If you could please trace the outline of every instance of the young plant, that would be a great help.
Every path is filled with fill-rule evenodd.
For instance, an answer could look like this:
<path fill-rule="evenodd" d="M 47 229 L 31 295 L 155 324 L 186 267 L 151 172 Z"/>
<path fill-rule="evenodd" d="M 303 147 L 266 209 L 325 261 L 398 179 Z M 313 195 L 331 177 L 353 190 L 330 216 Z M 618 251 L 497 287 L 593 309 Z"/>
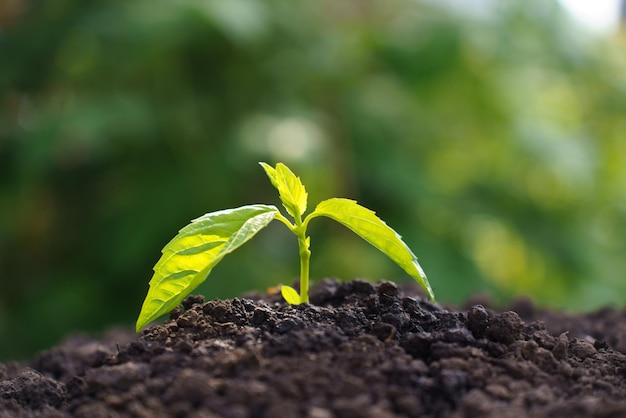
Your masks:
<path fill-rule="evenodd" d="M 306 234 L 309 222 L 316 217 L 328 217 L 344 225 L 389 257 L 418 282 L 433 301 L 434 295 L 427 278 L 413 253 L 396 232 L 370 210 L 349 199 L 333 198 L 320 202 L 312 213 L 303 218 L 307 208 L 307 193 L 300 179 L 286 165 L 279 163 L 274 168 L 265 163 L 260 163 L 274 187 L 278 190 L 280 199 L 291 220 L 282 214 L 276 206 L 258 204 L 208 213 L 194 220 L 180 231 L 163 249 L 161 257 L 154 267 L 154 274 L 149 283 L 149 288 L 136 324 L 137 331 L 160 316 L 172 310 L 192 291 L 205 280 L 218 262 L 249 240 L 258 232 L 275 219 L 286 225 L 297 237 L 300 257 L 300 293 L 289 286 L 281 286 L 281 295 L 290 304 L 308 303 L 310 246 L 310 239 Z"/>

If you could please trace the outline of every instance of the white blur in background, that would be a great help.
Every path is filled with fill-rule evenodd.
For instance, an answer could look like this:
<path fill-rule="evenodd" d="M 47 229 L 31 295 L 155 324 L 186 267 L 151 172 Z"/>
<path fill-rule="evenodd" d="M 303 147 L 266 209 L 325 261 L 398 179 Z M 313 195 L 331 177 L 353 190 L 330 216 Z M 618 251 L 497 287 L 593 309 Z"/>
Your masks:
<path fill-rule="evenodd" d="M 582 26 L 600 35 L 610 35 L 615 33 L 619 30 L 622 11 L 622 0 L 559 0 L 559 2 L 572 16 Z"/>

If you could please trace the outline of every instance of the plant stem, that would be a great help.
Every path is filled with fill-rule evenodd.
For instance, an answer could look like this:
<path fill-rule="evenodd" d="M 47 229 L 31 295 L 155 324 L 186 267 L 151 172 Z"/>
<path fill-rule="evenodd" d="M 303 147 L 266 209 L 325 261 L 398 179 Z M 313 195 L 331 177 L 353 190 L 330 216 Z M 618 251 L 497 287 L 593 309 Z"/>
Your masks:
<path fill-rule="evenodd" d="M 309 265 L 311 252 L 309 248 L 310 242 L 310 238 L 306 236 L 306 230 L 310 217 L 307 217 L 304 222 L 303 222 L 300 214 L 296 214 L 294 221 L 295 221 L 295 225 L 282 215 L 283 214 L 278 213 L 275 218 L 284 224 L 297 236 L 299 248 L 300 262 L 300 303 L 309 303 Z"/>
<path fill-rule="evenodd" d="M 302 222 L 301 214 L 297 213 L 295 217 L 295 227 L 294 232 L 298 238 L 300 261 L 300 303 L 309 303 L 309 296 L 308 292 L 309 288 L 309 267 L 310 255 L 311 253 L 309 247 L 310 239 L 306 235 L 306 229 L 307 223 Z"/>
<path fill-rule="evenodd" d="M 303 228 L 299 228 L 300 230 L 298 236 L 299 251 L 300 257 L 300 303 L 309 303 L 309 297 L 308 293 L 309 287 L 309 263 L 310 259 L 309 238 L 305 236 L 305 231 Z"/>

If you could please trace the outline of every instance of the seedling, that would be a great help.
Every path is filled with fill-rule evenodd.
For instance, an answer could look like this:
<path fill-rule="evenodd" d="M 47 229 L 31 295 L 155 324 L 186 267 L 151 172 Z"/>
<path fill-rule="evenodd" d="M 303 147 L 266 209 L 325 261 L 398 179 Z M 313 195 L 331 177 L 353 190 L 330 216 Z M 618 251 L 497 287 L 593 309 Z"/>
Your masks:
<path fill-rule="evenodd" d="M 281 286 L 281 294 L 288 303 L 294 305 L 309 302 L 309 281 L 310 239 L 306 234 L 309 222 L 316 217 L 328 217 L 342 224 L 388 256 L 418 282 L 433 301 L 434 295 L 427 278 L 413 253 L 396 232 L 370 210 L 349 199 L 333 198 L 320 202 L 312 213 L 303 218 L 307 208 L 307 193 L 300 179 L 284 164 L 278 163 L 275 168 L 262 162 L 262 166 L 274 187 L 278 190 L 280 199 L 291 220 L 282 214 L 276 206 L 258 204 L 208 213 L 194 220 L 180 231 L 163 249 L 161 257 L 154 267 L 154 274 L 149 283 L 149 288 L 136 324 L 137 331 L 160 316 L 172 310 L 192 291 L 206 279 L 217 263 L 246 242 L 275 219 L 286 225 L 297 237 L 300 257 L 300 292 L 289 286 Z"/>

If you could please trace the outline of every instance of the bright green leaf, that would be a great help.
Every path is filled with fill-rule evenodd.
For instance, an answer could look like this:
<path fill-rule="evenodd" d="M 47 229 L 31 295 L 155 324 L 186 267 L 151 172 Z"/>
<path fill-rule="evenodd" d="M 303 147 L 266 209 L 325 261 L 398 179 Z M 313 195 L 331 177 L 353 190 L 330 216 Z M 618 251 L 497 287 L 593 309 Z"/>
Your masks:
<path fill-rule="evenodd" d="M 401 267 L 419 283 L 427 293 L 431 300 L 434 300 L 434 294 L 426 276 L 418 262 L 417 258 L 402 240 L 400 235 L 391 228 L 372 211 L 358 204 L 354 200 L 339 198 L 333 198 L 321 202 L 316 208 L 314 212 L 309 215 L 309 219 L 319 216 L 326 216 L 344 225 L 385 254 Z"/>
<path fill-rule="evenodd" d="M 301 181 L 285 164 L 278 163 L 275 169 L 266 163 L 260 162 L 273 185 L 278 190 L 280 198 L 286 210 L 292 217 L 297 218 L 301 216 L 306 210 L 308 196 L 304 186 Z"/>
<path fill-rule="evenodd" d="M 212 269 L 223 257 L 241 246 L 272 221 L 279 212 L 275 206 L 265 205 L 250 205 L 237 208 L 208 213 L 194 220 L 180 231 L 163 249 L 161 257 L 155 266 L 148 293 L 142 307 L 136 326 L 137 332 L 150 322 L 173 309 L 192 291 L 207 278 Z"/>
<path fill-rule="evenodd" d="M 300 298 L 300 297 L 295 289 L 289 286 L 284 285 L 282 286 L 281 287 L 281 293 L 284 299 L 291 305 L 297 305 L 301 303 Z"/>

